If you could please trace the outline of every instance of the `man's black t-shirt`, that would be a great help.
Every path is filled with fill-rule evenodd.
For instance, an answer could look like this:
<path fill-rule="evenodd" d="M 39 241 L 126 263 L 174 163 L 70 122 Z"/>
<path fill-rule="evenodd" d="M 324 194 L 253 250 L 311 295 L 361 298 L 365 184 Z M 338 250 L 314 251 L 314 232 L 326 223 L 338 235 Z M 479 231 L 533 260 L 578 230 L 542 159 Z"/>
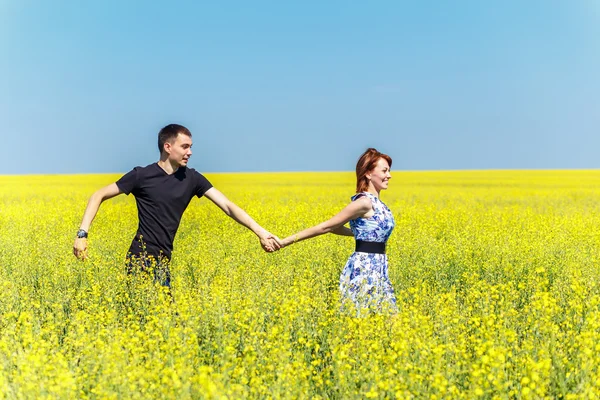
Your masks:
<path fill-rule="evenodd" d="M 173 174 L 169 175 L 156 162 L 145 167 L 137 167 L 120 178 L 116 183 L 120 191 L 128 195 L 131 193 L 135 196 L 138 210 L 139 227 L 129 250 L 132 255 L 142 255 L 144 245 L 146 253 L 157 257 L 164 256 L 170 259 L 173 246 L 173 241 L 183 214 L 189 203 L 194 196 L 201 197 L 213 186 L 202 174 L 191 168 L 181 167 Z M 139 242 L 141 237 L 143 242 Z"/>

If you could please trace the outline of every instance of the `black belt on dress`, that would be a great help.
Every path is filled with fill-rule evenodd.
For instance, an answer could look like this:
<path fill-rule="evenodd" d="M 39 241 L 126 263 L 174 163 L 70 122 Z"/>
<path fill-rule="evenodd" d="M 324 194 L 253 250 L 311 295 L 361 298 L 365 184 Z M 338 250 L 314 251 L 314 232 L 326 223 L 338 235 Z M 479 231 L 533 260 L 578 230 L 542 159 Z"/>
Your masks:
<path fill-rule="evenodd" d="M 374 253 L 379 254 L 385 254 L 386 246 L 386 242 L 371 242 L 359 240 L 356 240 L 355 251 L 356 252 Z"/>

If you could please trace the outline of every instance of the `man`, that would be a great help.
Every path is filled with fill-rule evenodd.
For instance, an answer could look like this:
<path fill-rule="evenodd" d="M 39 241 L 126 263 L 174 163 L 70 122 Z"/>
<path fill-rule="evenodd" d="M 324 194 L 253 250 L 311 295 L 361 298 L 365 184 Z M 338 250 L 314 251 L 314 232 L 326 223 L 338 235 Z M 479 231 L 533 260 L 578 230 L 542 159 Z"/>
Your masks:
<path fill-rule="evenodd" d="M 139 226 L 128 253 L 129 270 L 139 265 L 143 269 L 154 268 L 156 280 L 165 286 L 170 286 L 170 275 L 168 267 L 173 247 L 173 241 L 183 214 L 192 198 L 205 196 L 215 204 L 227 215 L 256 234 L 264 250 L 268 252 L 276 251 L 280 248 L 279 239 L 267 232 L 259 225 L 243 210 L 233 203 L 201 174 L 186 166 L 192 154 L 192 136 L 190 131 L 182 125 L 170 124 L 161 129 L 158 136 L 158 145 L 160 153 L 160 160 L 145 167 L 137 167 L 123 176 L 118 181 L 96 191 L 89 199 L 73 248 L 75 256 L 80 259 L 87 259 L 87 239 L 89 228 L 102 202 L 123 193 L 127 195 L 131 193 L 135 196 L 138 210 Z"/>

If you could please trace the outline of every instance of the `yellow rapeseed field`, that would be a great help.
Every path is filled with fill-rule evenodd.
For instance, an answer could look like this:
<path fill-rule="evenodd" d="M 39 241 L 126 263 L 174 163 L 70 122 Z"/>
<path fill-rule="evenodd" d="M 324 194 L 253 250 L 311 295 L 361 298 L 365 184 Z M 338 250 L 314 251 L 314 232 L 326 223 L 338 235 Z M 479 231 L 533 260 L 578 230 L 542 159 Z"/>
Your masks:
<path fill-rule="evenodd" d="M 388 243 L 391 276 L 400 309 L 395 316 L 375 315 L 359 319 L 339 312 L 338 276 L 354 246 L 352 238 L 327 235 L 293 245 L 275 254 L 264 253 L 254 235 L 227 217 L 207 199 L 194 199 L 184 215 L 174 246 L 172 269 L 174 301 L 144 275 L 125 275 L 124 258 L 138 223 L 134 197 L 119 196 L 104 203 L 90 231 L 90 260 L 79 263 L 72 254 L 73 241 L 89 196 L 100 187 L 115 181 L 121 175 L 29 176 L 0 176 L 0 398 L 36 399 L 259 398 L 346 398 L 485 399 L 600 398 L 600 171 L 475 171 L 471 172 L 396 172 L 382 198 L 394 213 L 397 225 Z M 213 184 L 266 228 L 283 237 L 328 218 L 347 204 L 355 186 L 353 173 L 274 173 L 270 174 L 206 174 Z"/>

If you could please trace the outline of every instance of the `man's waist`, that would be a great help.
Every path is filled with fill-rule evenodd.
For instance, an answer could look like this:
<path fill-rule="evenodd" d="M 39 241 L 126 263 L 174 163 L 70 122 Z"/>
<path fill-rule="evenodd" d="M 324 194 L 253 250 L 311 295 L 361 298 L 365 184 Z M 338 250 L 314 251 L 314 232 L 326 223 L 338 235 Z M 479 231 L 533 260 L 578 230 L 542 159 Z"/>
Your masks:
<path fill-rule="evenodd" d="M 170 258 L 172 250 L 170 246 L 158 244 L 150 240 L 147 240 L 145 237 L 137 235 L 132 242 L 130 248 L 130 253 L 138 255 L 147 254 L 152 255 L 156 257 L 165 257 Z"/>

